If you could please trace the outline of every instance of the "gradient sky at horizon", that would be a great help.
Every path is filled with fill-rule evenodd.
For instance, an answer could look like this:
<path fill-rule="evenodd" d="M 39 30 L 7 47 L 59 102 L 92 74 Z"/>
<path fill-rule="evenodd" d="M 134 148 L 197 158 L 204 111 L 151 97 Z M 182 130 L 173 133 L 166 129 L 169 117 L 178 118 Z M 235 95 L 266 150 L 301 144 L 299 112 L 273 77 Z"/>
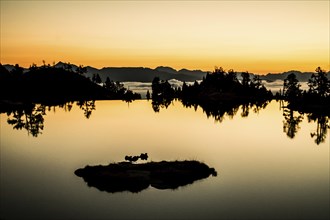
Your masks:
<path fill-rule="evenodd" d="M 281 72 L 290 70 L 313 71 L 319 66 L 326 70 L 330 70 L 329 1 L 166 1 L 21 1 L 1 1 L 1 64 L 19 64 L 27 68 L 31 63 L 41 64 L 44 59 L 47 64 L 60 61 L 93 66 L 99 68 L 106 66 L 140 66 L 154 68 L 158 66 L 170 66 L 177 69 L 185 68 L 192 69 L 213 70 L 215 66 L 221 66 L 227 69 L 233 68 L 238 71 L 247 71 L 255 73 Z"/>

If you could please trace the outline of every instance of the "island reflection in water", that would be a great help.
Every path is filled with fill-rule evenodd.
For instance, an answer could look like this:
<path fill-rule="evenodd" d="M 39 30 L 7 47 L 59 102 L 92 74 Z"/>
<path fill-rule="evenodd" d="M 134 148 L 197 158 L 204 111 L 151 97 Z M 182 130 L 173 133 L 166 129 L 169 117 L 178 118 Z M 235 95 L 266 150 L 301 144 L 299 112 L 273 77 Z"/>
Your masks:
<path fill-rule="evenodd" d="M 46 115 L 42 114 L 44 127 L 41 134 L 36 137 L 29 135 L 24 127 L 20 130 L 13 129 L 13 125 L 7 123 L 8 118 L 13 119 L 13 113 L 1 115 L 1 179 L 1 216 L 5 219 L 23 219 L 27 217 L 37 219 L 110 219 L 134 219 L 138 216 L 154 219 L 287 219 L 329 219 L 329 131 L 323 143 L 315 144 L 318 129 L 317 121 L 304 115 L 293 138 L 288 137 L 283 130 L 283 108 L 274 100 L 265 107 L 254 113 L 254 107 L 249 106 L 249 113 L 246 118 L 246 106 L 240 105 L 235 115 L 225 113 L 220 121 L 211 115 L 207 117 L 201 106 L 186 108 L 179 101 L 174 101 L 165 109 L 161 108 L 159 113 L 154 112 L 150 101 L 140 100 L 129 103 L 118 101 L 95 101 L 95 109 L 87 120 L 83 110 L 74 102 L 70 110 L 56 106 L 49 109 L 46 104 Z M 154 161 L 193 160 L 205 162 L 219 172 L 219 177 L 209 177 L 176 190 L 161 190 L 151 187 L 138 193 L 120 192 L 111 194 L 99 191 L 96 187 L 87 187 L 83 180 L 74 175 L 74 171 L 81 167 L 112 163 L 123 160 L 123 155 L 136 155 L 147 151 Z M 298 116 L 299 112 L 293 112 L 294 117 Z M 36 103 L 35 110 L 40 105 Z"/>
<path fill-rule="evenodd" d="M 51 111 L 56 112 L 56 108 L 62 109 L 66 112 L 70 112 L 75 103 L 82 111 L 86 119 L 90 119 L 92 112 L 96 110 L 95 100 L 86 101 L 68 102 L 56 105 L 38 104 L 27 104 L 5 105 L 0 108 L 0 113 L 4 112 L 8 115 L 7 123 L 13 126 L 13 129 L 21 130 L 22 128 L 26 129 L 29 135 L 36 137 L 41 134 L 44 127 L 44 117 L 46 113 Z M 283 107 L 282 101 L 279 101 L 279 106 L 283 112 L 283 131 L 291 140 L 295 137 L 301 127 L 299 125 L 306 115 L 309 123 L 316 123 L 316 129 L 309 134 L 315 140 L 315 144 L 323 143 L 327 138 L 327 133 L 330 128 L 329 120 L 329 116 L 312 113 L 302 113 Z M 240 116 L 243 118 L 248 117 L 251 111 L 257 114 L 262 110 L 266 108 L 270 101 L 264 101 L 266 102 L 244 103 L 245 104 L 230 103 L 206 104 L 200 105 L 196 104 L 192 104 L 188 102 L 182 102 L 183 106 L 187 108 L 193 107 L 196 112 L 199 106 L 207 116 L 207 118 L 212 117 L 217 122 L 221 123 L 226 117 L 232 120 L 241 108 Z M 174 100 L 152 100 L 151 105 L 155 113 L 159 113 L 161 109 L 167 109 Z"/>

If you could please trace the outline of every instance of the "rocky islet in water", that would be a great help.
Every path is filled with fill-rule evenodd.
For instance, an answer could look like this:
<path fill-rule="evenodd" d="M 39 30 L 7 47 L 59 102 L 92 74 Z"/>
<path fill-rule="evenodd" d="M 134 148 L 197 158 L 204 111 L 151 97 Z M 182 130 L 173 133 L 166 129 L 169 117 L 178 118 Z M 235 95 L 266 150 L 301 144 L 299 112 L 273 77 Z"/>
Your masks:
<path fill-rule="evenodd" d="M 190 161 L 187 160 L 183 161 L 172 161 L 150 162 L 137 164 L 129 162 L 112 163 L 108 165 L 87 166 L 76 170 L 75 173 L 77 176 L 82 177 L 89 187 L 95 187 L 102 191 L 106 191 L 112 193 L 126 191 L 135 192 L 139 192 L 151 186 L 158 189 L 176 189 L 181 186 L 192 184 L 194 181 L 217 175 L 217 173 L 214 168 L 211 168 L 205 164 L 198 161 L 192 160 Z"/>

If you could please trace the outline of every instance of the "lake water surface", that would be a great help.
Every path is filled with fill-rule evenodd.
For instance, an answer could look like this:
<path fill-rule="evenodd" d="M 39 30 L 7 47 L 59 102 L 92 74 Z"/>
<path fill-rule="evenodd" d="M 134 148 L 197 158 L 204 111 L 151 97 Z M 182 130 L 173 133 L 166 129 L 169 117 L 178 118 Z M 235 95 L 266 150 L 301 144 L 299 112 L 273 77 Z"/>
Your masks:
<path fill-rule="evenodd" d="M 39 126 L 31 125 L 29 131 L 24 128 L 16 129 L 7 120 L 13 120 L 14 115 L 1 114 L 0 140 L 1 148 L 1 178 L 0 211 L 1 219 L 237 219 L 329 219 L 329 128 L 329 118 L 315 119 L 295 112 L 285 118 L 278 102 L 273 101 L 258 112 L 251 108 L 247 117 L 243 117 L 241 106 L 234 114 L 225 115 L 216 121 L 214 117 L 208 117 L 201 108 L 186 108 L 178 101 L 173 102 L 167 109 L 161 108 L 159 113 L 154 112 L 150 101 L 141 100 L 128 103 L 120 101 L 96 101 L 95 105 L 78 106 L 74 103 L 70 112 L 67 108 L 52 107 L 44 109 L 43 121 Z M 124 160 L 125 155 L 138 155 L 145 152 L 149 153 L 149 161 L 174 160 L 199 160 L 216 169 L 218 176 L 201 180 L 175 190 L 159 190 L 151 187 L 139 193 L 124 192 L 110 193 L 87 186 L 83 179 L 75 175 L 74 171 L 87 165 L 107 164 Z"/>

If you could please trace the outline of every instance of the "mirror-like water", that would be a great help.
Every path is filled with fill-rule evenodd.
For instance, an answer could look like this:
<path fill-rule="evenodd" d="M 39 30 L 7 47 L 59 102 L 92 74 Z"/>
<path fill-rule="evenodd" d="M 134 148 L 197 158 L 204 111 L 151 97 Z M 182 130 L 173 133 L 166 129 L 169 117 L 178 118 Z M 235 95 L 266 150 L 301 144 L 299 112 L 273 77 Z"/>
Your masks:
<path fill-rule="evenodd" d="M 121 101 L 101 101 L 81 103 L 73 103 L 60 107 L 48 107 L 37 105 L 34 109 L 16 111 L 9 114 L 1 113 L 0 141 L 1 147 L 1 196 L 1 218 L 6 219 L 136 219 L 329 219 L 329 118 L 283 111 L 278 102 L 273 101 L 263 108 L 250 107 L 248 113 L 246 107 L 241 106 L 219 117 L 207 116 L 201 108 L 185 108 L 178 100 L 156 113 L 152 109 L 151 101 L 141 100 L 129 104 Z M 192 159 L 202 161 L 217 171 L 219 175 L 201 180 L 175 190 L 161 190 L 151 187 L 139 193 L 124 192 L 118 193 L 108 193 L 89 186 L 73 173 L 76 169 L 89 165 L 105 164 L 124 160 L 125 155 L 137 155 L 147 152 L 151 161 Z"/>

